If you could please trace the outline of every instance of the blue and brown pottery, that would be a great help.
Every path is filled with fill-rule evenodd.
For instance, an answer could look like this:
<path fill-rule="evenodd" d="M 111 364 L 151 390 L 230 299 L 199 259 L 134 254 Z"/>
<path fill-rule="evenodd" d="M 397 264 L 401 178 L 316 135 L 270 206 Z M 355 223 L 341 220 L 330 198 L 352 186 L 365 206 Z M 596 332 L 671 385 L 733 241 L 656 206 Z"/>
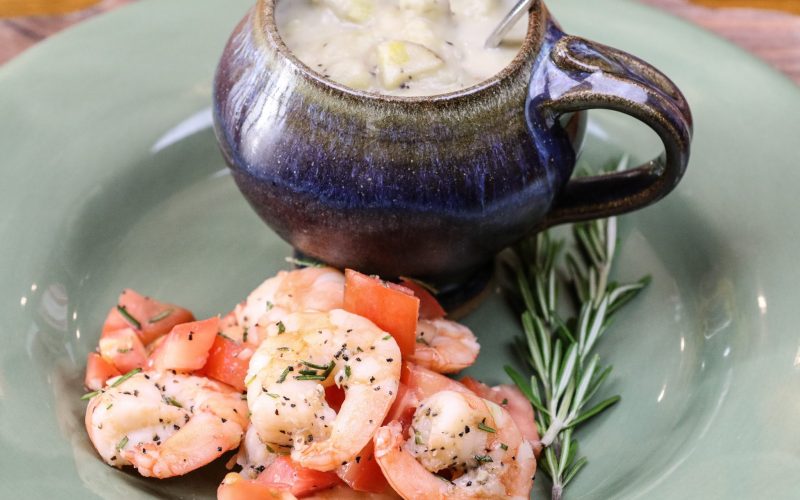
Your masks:
<path fill-rule="evenodd" d="M 489 266 L 497 252 L 532 232 L 557 224 L 618 214 L 644 207 L 669 193 L 681 179 L 688 161 L 692 124 L 690 112 L 683 95 L 666 76 L 636 57 L 603 45 L 564 34 L 541 2 L 533 4 L 524 43 L 516 58 L 501 73 L 473 87 L 442 95 L 419 97 L 386 96 L 350 89 L 325 78 L 295 58 L 280 37 L 273 13 L 277 0 L 260 0 L 234 30 L 220 61 L 215 80 L 214 113 L 217 136 L 225 158 L 242 193 L 264 221 L 299 252 L 340 268 L 350 267 L 387 277 L 412 276 L 442 286 L 473 281 Z M 665 145 L 664 154 L 649 163 L 624 172 L 570 180 L 589 107 L 613 109 L 634 116 L 656 131 Z"/>

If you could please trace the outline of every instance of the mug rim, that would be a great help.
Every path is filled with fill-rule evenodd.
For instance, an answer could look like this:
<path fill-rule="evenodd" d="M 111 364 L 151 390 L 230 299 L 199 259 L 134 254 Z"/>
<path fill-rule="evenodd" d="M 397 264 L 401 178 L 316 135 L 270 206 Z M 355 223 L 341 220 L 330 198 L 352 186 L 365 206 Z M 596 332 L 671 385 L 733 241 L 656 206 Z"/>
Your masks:
<path fill-rule="evenodd" d="M 352 98 L 388 103 L 438 103 L 473 97 L 477 94 L 500 86 L 523 67 L 531 55 L 536 53 L 540 47 L 543 36 L 536 36 L 546 13 L 542 2 L 535 2 L 529 13 L 527 31 L 521 46 L 513 59 L 499 72 L 484 80 L 465 88 L 441 94 L 413 96 L 404 96 L 390 95 L 354 89 L 329 79 L 304 63 L 289 49 L 280 34 L 275 17 L 275 6 L 280 0 L 258 0 L 256 9 L 253 29 L 259 31 L 263 28 L 265 32 L 263 42 L 272 44 L 279 54 L 294 65 L 307 79 L 327 89 Z M 261 38 L 257 33 L 256 38 Z"/>

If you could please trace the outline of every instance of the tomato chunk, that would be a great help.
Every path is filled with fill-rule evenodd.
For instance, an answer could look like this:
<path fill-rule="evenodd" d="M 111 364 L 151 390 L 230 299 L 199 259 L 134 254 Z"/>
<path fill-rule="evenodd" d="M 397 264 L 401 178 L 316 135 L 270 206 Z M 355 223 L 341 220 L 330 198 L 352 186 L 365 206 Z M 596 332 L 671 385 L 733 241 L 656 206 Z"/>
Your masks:
<path fill-rule="evenodd" d="M 194 315 L 188 310 L 172 304 L 160 302 L 154 299 L 142 295 L 131 289 L 126 289 L 120 295 L 117 304 L 109 311 L 103 327 L 103 332 L 112 331 L 127 328 L 133 328 L 140 336 L 145 346 L 160 336 L 169 333 L 174 326 L 179 324 L 194 321 Z"/>
<path fill-rule="evenodd" d="M 401 284 L 408 289 L 412 291 L 414 295 L 420 299 L 419 317 L 422 319 L 439 319 L 445 317 L 446 312 L 433 295 L 425 287 L 414 281 L 407 278 L 401 278 Z"/>
<path fill-rule="evenodd" d="M 403 290 L 401 286 L 386 283 L 379 279 L 348 269 L 345 273 L 344 310 L 366 318 L 370 320 L 383 330 L 391 334 L 397 342 L 403 356 L 407 356 L 413 354 L 416 344 L 416 329 L 419 313 L 420 299 Z"/>
<path fill-rule="evenodd" d="M 147 358 L 144 346 L 137 332 L 131 328 L 123 328 L 123 329 L 105 332 L 101 336 L 99 343 L 100 354 L 104 360 L 110 363 L 121 373 L 126 373 L 136 368 L 143 368 L 146 364 Z"/>
<path fill-rule="evenodd" d="M 216 335 L 208 354 L 208 358 L 202 372 L 206 376 L 229 385 L 240 391 L 245 391 L 245 381 L 250 359 L 253 353 L 252 346 L 236 342 L 221 335 Z"/>
<path fill-rule="evenodd" d="M 398 385 L 397 395 L 383 423 L 384 425 L 392 421 L 399 421 L 403 427 L 403 429 L 407 429 L 410 425 L 415 411 L 420 401 L 416 392 L 409 389 L 407 385 L 402 382 Z"/>
<path fill-rule="evenodd" d="M 99 354 L 95 352 L 90 352 L 87 358 L 87 365 L 84 384 L 89 390 L 96 391 L 104 387 L 107 380 L 111 378 L 122 374 L 113 364 L 107 361 Z"/>
<path fill-rule="evenodd" d="M 331 408 L 338 413 L 345 398 L 345 393 L 343 389 L 334 385 L 332 385 L 325 388 L 325 397 L 326 401 Z"/>
<path fill-rule="evenodd" d="M 290 492 L 288 486 L 283 484 L 268 484 L 246 479 L 237 473 L 228 473 L 218 488 L 217 495 L 217 500 L 265 500 L 270 499 L 281 500 L 286 500 L 294 497 Z"/>
<path fill-rule="evenodd" d="M 286 456 L 282 456 L 278 458 L 259 475 L 255 482 L 263 484 L 284 484 L 289 486 L 291 493 L 299 497 L 335 486 L 341 481 L 334 472 L 323 472 L 303 467 L 296 463 Z"/>
<path fill-rule="evenodd" d="M 466 387 L 457 381 L 439 373 L 435 372 L 412 363 L 406 362 L 401 373 L 401 381 L 408 385 L 410 390 L 414 391 L 420 400 L 424 399 L 438 392 L 449 390 L 459 392 L 472 392 Z"/>
<path fill-rule="evenodd" d="M 490 387 L 485 384 L 470 377 L 464 377 L 461 381 L 462 384 L 471 390 L 480 397 L 496 403 L 508 411 L 510 415 L 522 434 L 524 438 L 534 443 L 539 442 L 539 435 L 535 419 L 535 415 L 532 405 L 517 387 L 510 385 L 499 385 L 494 387 Z"/>
<path fill-rule="evenodd" d="M 206 320 L 182 324 L 175 326 L 151 355 L 148 361 L 148 366 L 160 371 L 167 370 L 174 370 L 186 372 L 200 370 L 206 364 L 210 350 L 217 336 L 219 318 L 214 317 Z"/>
<path fill-rule="evenodd" d="M 348 485 L 354 490 L 363 492 L 380 493 L 390 490 L 390 486 L 383 474 L 374 455 L 374 445 L 371 439 L 363 450 L 358 454 L 355 460 L 352 460 L 337 470 L 338 476 Z"/>

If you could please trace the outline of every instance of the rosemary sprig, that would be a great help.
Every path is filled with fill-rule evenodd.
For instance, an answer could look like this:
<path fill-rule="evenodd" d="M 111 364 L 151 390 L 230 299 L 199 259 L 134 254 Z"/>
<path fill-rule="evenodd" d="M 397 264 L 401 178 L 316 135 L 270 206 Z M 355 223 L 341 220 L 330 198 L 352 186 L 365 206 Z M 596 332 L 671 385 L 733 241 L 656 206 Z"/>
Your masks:
<path fill-rule="evenodd" d="M 507 365 L 506 371 L 536 409 L 536 422 L 542 434 L 541 440 L 544 450 L 539 459 L 539 465 L 552 480 L 551 497 L 556 500 L 561 498 L 565 487 L 587 463 L 587 458 L 578 456 L 578 443 L 573 436 L 573 429 L 620 401 L 620 396 L 595 398 L 613 367 L 601 365 L 599 356 L 592 353 L 598 341 L 606 331 L 614 314 L 649 283 L 649 276 L 631 284 L 619 284 L 609 280 L 616 250 L 617 219 L 611 218 L 573 225 L 574 250 L 567 253 L 564 266 L 559 265 L 566 242 L 554 239 L 546 232 L 523 241 L 514 248 L 514 258 L 511 263 L 524 308 L 521 318 L 524 332 L 522 351 L 534 374 L 529 379 Z M 566 274 L 567 287 L 577 304 L 577 316 L 566 320 L 561 315 L 559 288 Z M 617 167 L 624 168 L 627 160 L 623 159 Z"/>

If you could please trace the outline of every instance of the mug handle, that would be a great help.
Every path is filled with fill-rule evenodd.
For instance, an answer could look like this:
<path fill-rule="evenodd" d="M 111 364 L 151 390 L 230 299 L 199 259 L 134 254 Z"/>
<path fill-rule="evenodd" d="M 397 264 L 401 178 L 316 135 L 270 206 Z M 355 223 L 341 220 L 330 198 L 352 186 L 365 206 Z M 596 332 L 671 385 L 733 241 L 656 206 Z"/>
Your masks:
<path fill-rule="evenodd" d="M 571 179 L 557 197 L 543 223 L 543 229 L 559 224 L 607 217 L 632 211 L 653 203 L 667 194 L 677 185 L 685 171 L 689 158 L 692 133 L 692 116 L 686 99 L 672 81 L 653 66 L 630 54 L 598 43 L 558 32 L 547 61 L 534 71 L 526 104 L 526 116 L 529 128 L 537 126 L 531 115 L 536 112 L 539 125 L 552 129 L 561 127 L 558 118 L 567 113 L 597 108 L 616 110 L 640 120 L 656 132 L 664 144 L 664 152 L 657 158 L 636 168 L 619 172 Z"/>

